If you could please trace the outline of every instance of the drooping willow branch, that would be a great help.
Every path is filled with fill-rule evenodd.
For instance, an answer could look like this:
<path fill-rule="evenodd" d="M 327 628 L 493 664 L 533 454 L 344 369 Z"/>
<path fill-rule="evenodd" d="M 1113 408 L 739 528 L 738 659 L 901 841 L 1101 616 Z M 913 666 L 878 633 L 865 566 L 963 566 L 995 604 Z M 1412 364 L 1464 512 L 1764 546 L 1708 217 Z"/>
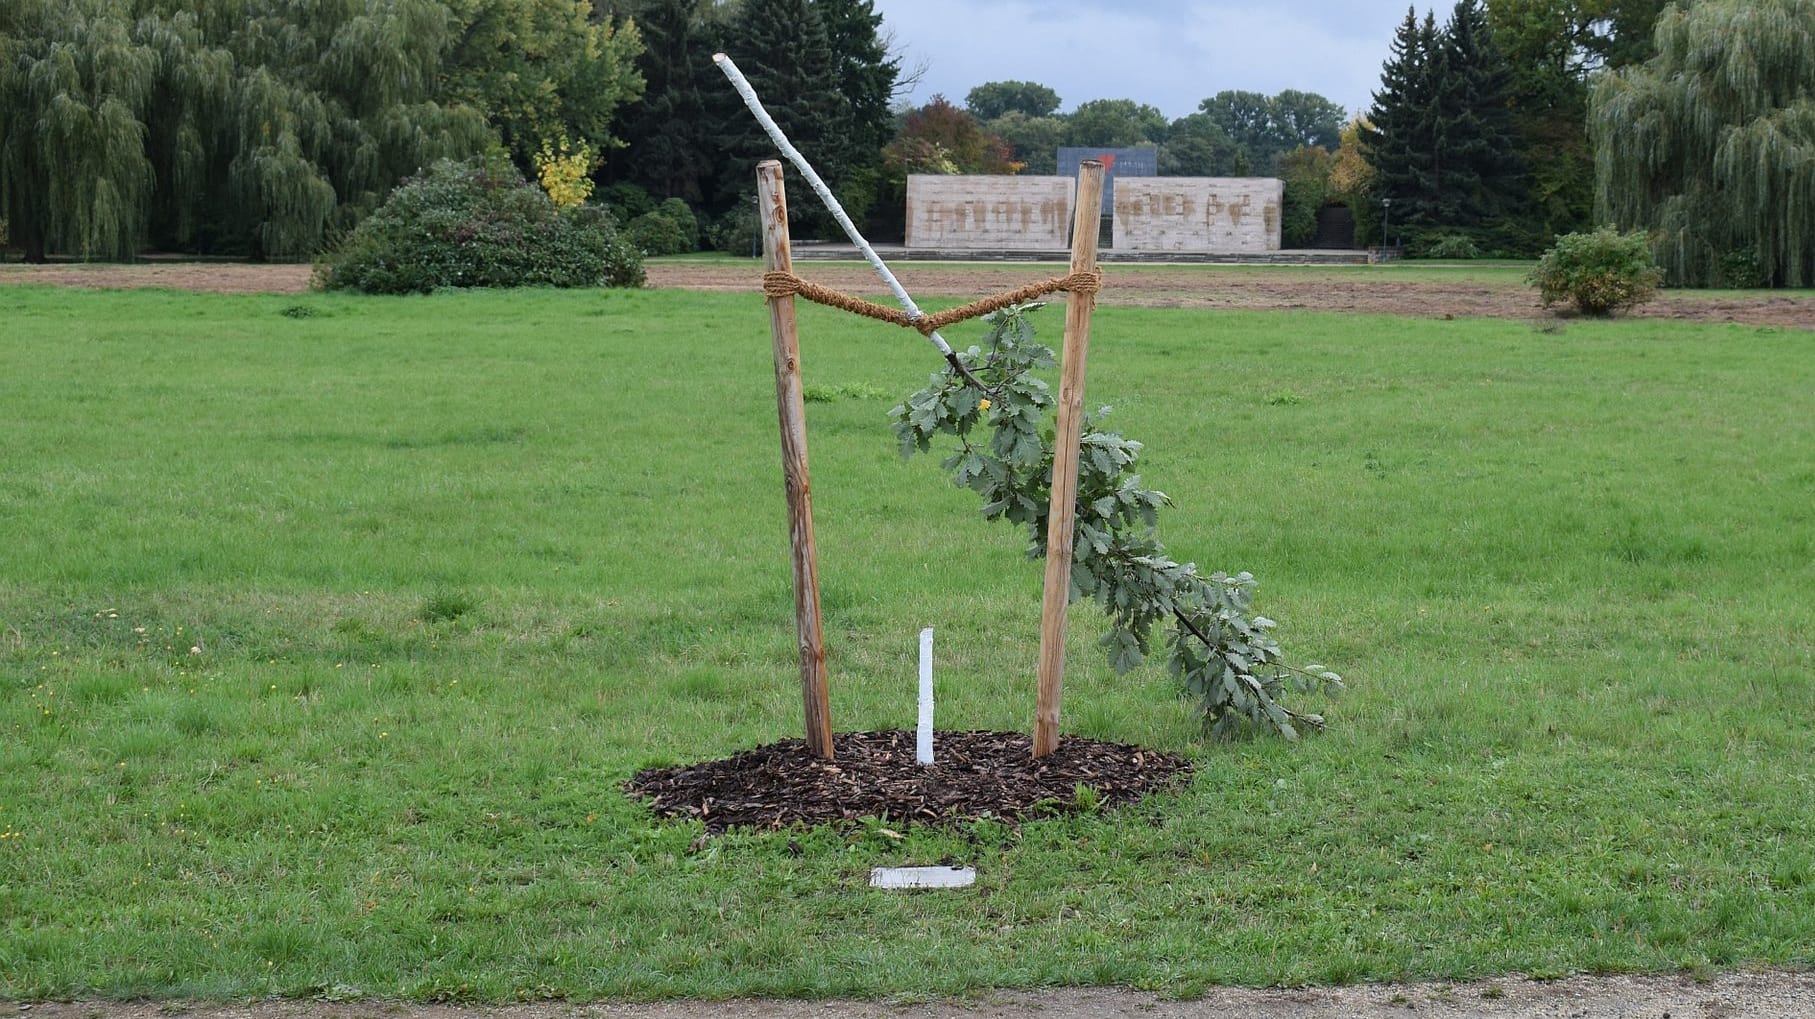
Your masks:
<path fill-rule="evenodd" d="M 1322 727 L 1322 716 L 1289 708 L 1283 703 L 1288 682 L 1301 691 L 1340 692 L 1342 678 L 1320 665 L 1290 666 L 1269 633 L 1275 622 L 1251 611 L 1252 575 L 1201 574 L 1195 565 L 1171 559 L 1157 537 L 1158 511 L 1171 503 L 1164 493 L 1144 487 L 1134 471 L 1142 445 L 1100 427 L 1104 411 L 1086 421 L 1080 454 L 1071 600 L 1096 600 L 1112 624 L 1101 641 L 1115 670 L 1126 673 L 1151 653 L 1154 625 L 1170 622 L 1168 668 L 1198 702 L 1206 725 L 1222 735 L 1248 724 L 1296 739 L 1299 726 Z M 937 375 L 893 412 L 903 455 L 929 450 L 936 436 L 955 437 L 959 447 L 943 461 L 955 483 L 980 493 L 986 519 L 1003 519 L 1027 528 L 1029 556 L 1045 556 L 1053 450 L 1042 433 L 1054 398 L 1033 371 L 1054 366 L 1051 350 L 1035 342 L 1027 313 L 1034 305 L 1006 309 L 993 318 L 987 349 L 974 348 L 960 355 L 991 389 L 987 400 L 949 374 Z"/>

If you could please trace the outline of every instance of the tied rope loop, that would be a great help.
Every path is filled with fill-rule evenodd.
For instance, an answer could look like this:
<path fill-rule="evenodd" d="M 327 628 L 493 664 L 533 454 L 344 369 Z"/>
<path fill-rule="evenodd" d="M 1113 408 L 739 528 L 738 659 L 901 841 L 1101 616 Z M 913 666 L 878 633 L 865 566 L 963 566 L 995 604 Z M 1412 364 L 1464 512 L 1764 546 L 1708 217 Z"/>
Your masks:
<path fill-rule="evenodd" d="M 808 281 L 790 272 L 772 271 L 763 275 L 763 291 L 767 297 L 778 299 L 794 296 L 862 316 L 916 330 L 924 335 L 930 335 L 947 326 L 978 317 L 1052 293 L 1061 291 L 1093 296 L 1100 291 L 1103 279 L 1101 271 L 1082 271 L 1032 284 L 984 298 L 936 314 L 915 316 Z"/>

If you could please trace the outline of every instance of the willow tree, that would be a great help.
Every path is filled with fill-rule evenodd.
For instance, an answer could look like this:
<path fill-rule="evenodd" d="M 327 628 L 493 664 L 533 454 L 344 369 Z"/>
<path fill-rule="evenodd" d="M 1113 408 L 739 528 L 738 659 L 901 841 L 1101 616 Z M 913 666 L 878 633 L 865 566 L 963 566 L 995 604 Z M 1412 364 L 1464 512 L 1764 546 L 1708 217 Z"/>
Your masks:
<path fill-rule="evenodd" d="M 1815 0 L 1700 0 L 1689 7 L 1668 6 L 1657 19 L 1655 56 L 1646 62 L 1602 76 L 1593 90 L 1589 123 L 1597 164 L 1596 211 L 1622 229 L 1643 228 L 1653 232 L 1657 257 L 1669 283 L 1702 287 L 1719 281 L 1735 260 L 1754 263 L 1760 279 L 1777 286 L 1815 287 Z"/>
<path fill-rule="evenodd" d="M 582 0 L 0 0 L 0 217 L 30 259 L 56 252 L 103 258 L 129 257 L 142 247 L 287 258 L 308 257 L 336 232 L 350 228 L 404 177 L 441 157 L 473 155 L 500 136 L 531 150 L 567 135 L 603 148 L 613 111 L 642 90 L 632 60 L 640 45 L 634 32 L 590 19 Z"/>
<path fill-rule="evenodd" d="M 489 140 L 484 115 L 472 106 L 439 101 L 440 76 L 458 26 L 447 6 L 434 0 L 302 0 L 298 3 L 245 5 L 233 0 L 139 0 L 135 32 L 159 52 L 161 100 L 148 110 L 149 147 L 160 178 L 152 217 L 161 246 L 242 251 L 265 257 L 292 258 L 312 255 L 332 232 L 349 229 L 403 177 L 437 158 L 475 153 Z"/>
<path fill-rule="evenodd" d="M 146 203 L 153 177 L 145 152 L 143 116 L 157 68 L 155 53 L 131 39 L 121 3 L 110 0 L 82 0 L 55 7 L 41 0 L 10 0 L 0 28 L 0 217 L 7 219 L 12 240 L 23 248 L 29 260 L 42 261 L 51 247 L 90 257 L 113 258 L 130 256 L 143 231 Z"/>

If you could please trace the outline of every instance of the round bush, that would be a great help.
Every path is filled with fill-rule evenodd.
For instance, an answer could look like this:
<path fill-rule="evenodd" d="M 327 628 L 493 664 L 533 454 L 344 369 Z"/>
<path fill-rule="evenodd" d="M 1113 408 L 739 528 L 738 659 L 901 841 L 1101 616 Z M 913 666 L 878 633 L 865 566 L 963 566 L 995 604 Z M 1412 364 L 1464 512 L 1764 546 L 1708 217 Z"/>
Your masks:
<path fill-rule="evenodd" d="M 625 182 L 617 182 L 599 189 L 594 196 L 595 201 L 605 206 L 620 227 L 626 226 L 637 217 L 655 210 L 658 205 L 645 189 L 637 185 Z"/>
<path fill-rule="evenodd" d="M 1714 279 L 1718 286 L 1735 289 L 1758 289 L 1767 287 L 1770 282 L 1769 276 L 1757 255 L 1751 251 L 1730 251 L 1720 256 L 1716 261 Z"/>
<path fill-rule="evenodd" d="M 1483 257 L 1482 251 L 1472 238 L 1465 234 L 1453 233 L 1439 236 L 1423 250 L 1421 257 L 1429 259 L 1444 260 L 1471 260 Z"/>
<path fill-rule="evenodd" d="M 317 281 L 325 289 L 349 289 L 372 293 L 422 293 L 445 287 L 591 286 L 641 286 L 645 275 L 638 251 L 619 237 L 610 217 L 594 206 L 557 209 L 541 188 L 522 179 L 511 167 L 473 162 L 442 161 L 403 183 L 318 266 Z"/>
<path fill-rule="evenodd" d="M 708 244 L 714 250 L 742 256 L 753 256 L 761 252 L 761 225 L 753 205 L 745 204 L 732 209 L 706 230 Z"/>
<path fill-rule="evenodd" d="M 677 198 L 668 198 L 655 208 L 632 219 L 624 228 L 625 238 L 646 256 L 662 256 L 692 252 L 697 249 L 699 230 L 696 217 L 685 201 Z"/>
<path fill-rule="evenodd" d="M 1575 233 L 1559 236 L 1527 279 L 1538 287 L 1545 306 L 1565 301 L 1572 302 L 1580 313 L 1599 316 L 1635 306 L 1653 296 L 1663 276 L 1654 259 L 1647 236 L 1642 230 L 1623 234 L 1605 226 L 1591 233 Z"/>

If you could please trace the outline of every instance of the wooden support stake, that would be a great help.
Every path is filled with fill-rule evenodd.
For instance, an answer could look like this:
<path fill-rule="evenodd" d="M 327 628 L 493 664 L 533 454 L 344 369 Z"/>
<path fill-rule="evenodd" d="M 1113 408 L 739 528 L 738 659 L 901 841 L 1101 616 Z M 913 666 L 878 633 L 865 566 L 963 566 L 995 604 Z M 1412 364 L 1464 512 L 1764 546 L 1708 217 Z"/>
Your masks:
<path fill-rule="evenodd" d="M 806 742 L 813 755 L 828 760 L 834 758 L 809 479 L 804 404 L 799 362 L 800 354 L 794 297 L 768 297 L 772 325 L 776 391 L 785 488 L 787 496 Z M 769 159 L 756 168 L 766 267 L 769 271 L 792 272 L 791 253 L 781 162 Z"/>
<path fill-rule="evenodd" d="M 1035 758 L 1046 756 L 1058 747 L 1065 654 L 1066 628 L 1073 556 L 1077 488 L 1086 359 L 1095 294 L 1075 291 L 1069 293 L 1064 338 L 1051 488 L 1033 752 Z M 1088 159 L 1081 164 L 1076 191 L 1070 272 L 1095 272 L 1104 178 L 1104 164 Z"/>

